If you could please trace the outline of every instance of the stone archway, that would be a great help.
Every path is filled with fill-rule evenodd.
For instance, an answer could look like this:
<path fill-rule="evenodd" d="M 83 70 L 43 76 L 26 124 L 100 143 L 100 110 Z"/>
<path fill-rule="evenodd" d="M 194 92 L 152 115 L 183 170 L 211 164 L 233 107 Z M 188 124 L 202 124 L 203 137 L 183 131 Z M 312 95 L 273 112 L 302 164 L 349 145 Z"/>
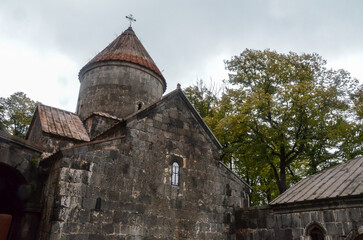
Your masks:
<path fill-rule="evenodd" d="M 5 214 L 11 216 L 11 223 L 10 227 L 7 240 L 20 239 L 19 235 L 21 231 L 21 220 L 25 213 L 25 204 L 29 197 L 31 192 L 23 175 L 19 171 L 12 167 L 6 164 L 0 162 L 0 214 Z"/>
<path fill-rule="evenodd" d="M 312 222 L 306 227 L 305 234 L 308 238 L 306 239 L 313 240 L 325 240 L 326 232 L 326 231 L 322 225 L 320 223 L 316 222 Z"/>

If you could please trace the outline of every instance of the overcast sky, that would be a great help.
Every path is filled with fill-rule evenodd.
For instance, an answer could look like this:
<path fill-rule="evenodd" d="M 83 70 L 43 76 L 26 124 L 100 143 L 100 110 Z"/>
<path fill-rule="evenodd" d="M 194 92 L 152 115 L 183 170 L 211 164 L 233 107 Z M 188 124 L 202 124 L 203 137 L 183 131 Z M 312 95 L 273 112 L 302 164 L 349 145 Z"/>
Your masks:
<path fill-rule="evenodd" d="M 268 48 L 280 52 L 317 53 L 327 60 L 329 66 L 335 69 L 344 68 L 363 83 L 363 1 L 359 0 L 269 0 L 231 0 L 227 1 L 201 0 L 75 0 L 0 0 L 0 97 L 7 97 L 17 91 L 25 92 L 30 98 L 48 105 L 71 111 L 75 111 L 79 87 L 78 72 L 85 64 L 127 28 L 129 24 L 124 17 L 132 13 L 136 19 L 133 29 L 163 74 L 168 84 L 167 92 L 175 89 L 178 82 L 185 88 L 200 79 L 209 83 L 210 79 L 217 82 L 229 78 L 223 61 L 242 52 L 246 48 L 262 50 Z"/>

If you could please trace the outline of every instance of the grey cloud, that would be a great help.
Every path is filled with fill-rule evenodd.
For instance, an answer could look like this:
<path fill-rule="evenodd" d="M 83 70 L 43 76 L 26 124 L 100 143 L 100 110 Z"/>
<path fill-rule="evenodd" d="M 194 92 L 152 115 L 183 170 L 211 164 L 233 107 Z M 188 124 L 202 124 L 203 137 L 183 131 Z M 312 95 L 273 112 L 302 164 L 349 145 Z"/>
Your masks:
<path fill-rule="evenodd" d="M 15 39 L 39 51 L 59 51 L 73 59 L 79 68 L 105 47 L 119 34 L 129 26 L 124 16 L 132 13 L 138 21 L 132 27 L 167 79 L 169 86 L 173 89 L 177 82 L 183 82 L 183 86 L 194 83 L 197 79 L 182 79 L 186 76 L 192 76 L 209 61 L 213 61 L 215 56 L 224 54 L 228 57 L 238 54 L 246 48 L 270 48 L 278 51 L 317 52 L 325 58 L 338 58 L 350 53 L 363 52 L 363 32 L 361 28 L 363 24 L 362 7 L 361 1 L 334 1 L 330 0 L 314 1 L 269 0 L 243 1 L 235 0 L 227 1 L 205 0 L 194 1 L 160 0 L 152 1 L 146 0 L 124 1 L 117 0 L 101 1 L 78 0 L 74 1 L 7 1 L 0 3 L 1 27 L 6 20 L 6 30 L 3 37 Z"/>

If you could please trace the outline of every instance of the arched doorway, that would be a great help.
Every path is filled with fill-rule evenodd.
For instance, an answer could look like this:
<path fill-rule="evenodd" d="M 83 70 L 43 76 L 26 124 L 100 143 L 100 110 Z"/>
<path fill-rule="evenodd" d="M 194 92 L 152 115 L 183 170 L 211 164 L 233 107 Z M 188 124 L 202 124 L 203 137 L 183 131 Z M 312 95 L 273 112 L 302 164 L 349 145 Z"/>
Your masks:
<path fill-rule="evenodd" d="M 321 229 L 317 228 L 319 227 L 314 227 L 316 228 L 313 228 L 310 232 L 309 236 L 311 237 L 311 240 L 324 240 L 324 234 Z"/>
<path fill-rule="evenodd" d="M 10 228 L 8 234 L 7 240 L 20 239 L 19 235 L 21 232 L 21 219 L 24 215 L 25 211 L 25 204 L 30 195 L 30 190 L 25 179 L 21 173 L 12 167 L 4 163 L 0 163 L 0 214 L 4 214 L 12 216 Z"/>
<path fill-rule="evenodd" d="M 310 224 L 309 225 L 306 229 L 306 236 L 310 237 L 309 238 L 309 240 L 325 240 L 326 231 L 324 229 L 319 223 L 314 222 Z"/>

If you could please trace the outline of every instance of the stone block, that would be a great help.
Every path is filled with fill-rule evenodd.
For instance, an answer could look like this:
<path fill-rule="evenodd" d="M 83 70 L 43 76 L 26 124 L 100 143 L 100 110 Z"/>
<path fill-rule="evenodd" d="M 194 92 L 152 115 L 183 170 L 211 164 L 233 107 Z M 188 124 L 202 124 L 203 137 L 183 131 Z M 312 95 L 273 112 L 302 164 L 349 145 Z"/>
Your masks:
<path fill-rule="evenodd" d="M 342 230 L 342 226 L 335 223 L 326 223 L 325 225 L 327 233 L 332 236 L 341 236 L 343 232 Z"/>
<path fill-rule="evenodd" d="M 361 213 L 359 208 L 349 208 L 348 211 L 348 220 L 352 221 L 357 222 L 362 219 L 363 219 L 363 217 Z"/>
<path fill-rule="evenodd" d="M 278 229 L 276 230 L 275 228 L 275 239 L 288 240 L 293 240 L 292 230 L 290 229 L 283 229 L 285 230 Z"/>
<path fill-rule="evenodd" d="M 303 232 L 304 234 L 304 230 L 301 228 L 292 228 L 292 232 L 293 240 L 297 239 L 301 239 L 299 238 L 304 235 Z"/>
<path fill-rule="evenodd" d="M 107 224 L 102 224 L 102 232 L 107 235 L 115 233 L 114 232 L 114 224 L 112 223 L 105 223 Z"/>
<path fill-rule="evenodd" d="M 79 211 L 77 220 L 78 218 L 79 222 L 84 223 L 89 222 L 90 220 L 90 211 L 88 210 L 83 209 L 79 210 Z"/>
<path fill-rule="evenodd" d="M 320 222 L 322 222 L 323 218 L 322 216 L 323 216 L 322 212 L 318 211 L 313 211 L 313 213 L 312 211 L 310 215 L 311 217 L 311 221 Z"/>
<path fill-rule="evenodd" d="M 272 214 L 268 214 L 267 217 L 266 221 L 266 225 L 267 229 L 271 229 L 275 227 L 275 224 Z"/>
<path fill-rule="evenodd" d="M 70 240 L 89 240 L 89 238 L 88 234 L 71 234 L 67 236 L 67 239 Z"/>
<path fill-rule="evenodd" d="M 299 213 L 292 213 L 291 216 L 291 221 L 292 219 L 291 226 L 294 229 L 300 228 L 301 226 L 301 214 Z"/>
<path fill-rule="evenodd" d="M 331 210 L 326 210 L 328 211 L 323 211 L 323 218 L 324 222 L 328 223 L 331 222 L 335 222 L 334 216 L 334 212 Z"/>
<path fill-rule="evenodd" d="M 342 225 L 343 231 L 343 232 L 346 236 L 347 235 L 352 231 L 354 226 L 352 222 L 343 222 L 343 227 Z"/>
<path fill-rule="evenodd" d="M 346 222 L 347 220 L 347 213 L 345 209 L 341 210 L 337 210 L 335 211 L 336 219 L 337 222 Z"/>
<path fill-rule="evenodd" d="M 302 227 L 305 227 L 312 222 L 311 218 L 311 214 L 308 212 L 303 212 L 305 213 L 301 213 L 301 221 Z"/>
<path fill-rule="evenodd" d="M 284 228 L 288 228 L 292 226 L 292 219 L 291 214 L 285 214 L 281 215 L 281 227 Z"/>
<path fill-rule="evenodd" d="M 88 240 L 106 240 L 109 238 L 105 236 L 106 235 L 100 234 L 90 234 L 88 238 Z"/>

